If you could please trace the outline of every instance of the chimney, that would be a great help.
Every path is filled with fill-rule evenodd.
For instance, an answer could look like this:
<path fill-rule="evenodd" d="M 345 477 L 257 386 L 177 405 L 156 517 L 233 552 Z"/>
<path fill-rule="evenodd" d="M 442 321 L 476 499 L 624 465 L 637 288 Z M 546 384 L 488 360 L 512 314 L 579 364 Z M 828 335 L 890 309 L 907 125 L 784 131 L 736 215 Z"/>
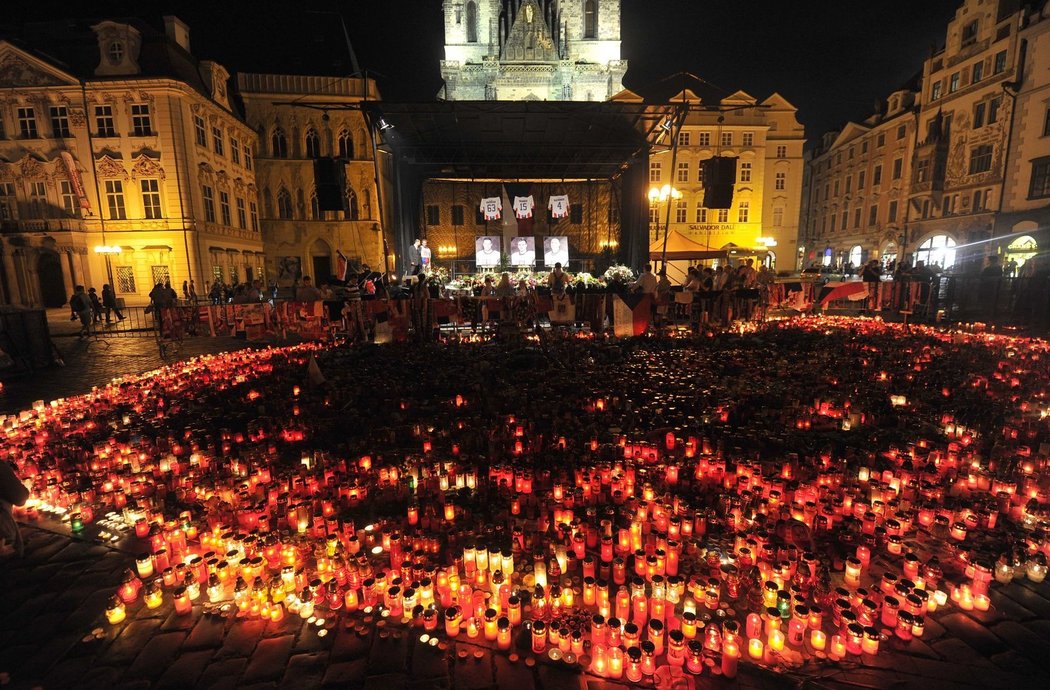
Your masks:
<path fill-rule="evenodd" d="M 173 15 L 164 15 L 165 32 L 168 38 L 176 43 L 189 53 L 190 51 L 189 28 L 187 24 L 177 17 Z"/>

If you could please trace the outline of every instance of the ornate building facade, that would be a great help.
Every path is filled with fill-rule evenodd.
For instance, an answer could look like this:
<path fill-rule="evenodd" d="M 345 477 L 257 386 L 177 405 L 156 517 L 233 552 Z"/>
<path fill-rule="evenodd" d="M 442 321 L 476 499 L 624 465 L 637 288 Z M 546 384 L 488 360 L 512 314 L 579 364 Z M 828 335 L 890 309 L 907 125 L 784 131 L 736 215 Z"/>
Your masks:
<path fill-rule="evenodd" d="M 1044 139 L 1050 132 L 1046 124 L 1046 80 L 1040 71 L 1050 54 L 1050 44 L 1045 40 L 1047 2 L 1035 10 L 1014 0 L 964 0 L 947 27 L 944 46 L 925 60 L 915 89 L 892 94 L 902 105 L 825 137 L 823 146 L 814 151 L 808 172 L 807 212 L 802 222 L 806 240 L 817 252 L 810 260 L 836 265 L 877 257 L 899 257 L 960 271 L 979 269 L 989 254 L 1029 256 L 1048 241 L 1036 231 L 1050 200 L 1050 186 L 1040 192 L 1041 158 L 1050 155 Z M 888 198 L 881 193 L 874 204 L 873 165 L 881 165 L 884 187 L 889 160 L 870 141 L 884 133 L 895 175 L 899 166 L 904 185 L 891 176 Z M 856 188 L 862 169 L 867 176 L 867 190 Z M 906 138 L 894 145 L 893 127 Z M 865 148 L 868 158 L 861 157 L 858 147 Z"/>
<path fill-rule="evenodd" d="M 269 274 L 283 286 L 291 285 L 299 276 L 310 275 L 318 284 L 334 274 L 339 251 L 353 264 L 367 264 L 374 270 L 383 270 L 383 234 L 375 180 L 372 143 L 362 110 L 352 108 L 363 101 L 379 99 L 373 79 L 243 73 L 238 75 L 238 90 L 245 107 L 247 118 L 261 142 L 257 159 L 258 181 L 262 203 L 262 228 Z M 314 160 L 323 157 L 335 157 L 345 173 L 344 211 L 322 211 L 317 199 Z"/>
<path fill-rule="evenodd" d="M 105 21 L 89 26 L 69 22 L 23 26 L 17 35 L 0 36 L 0 299 L 11 304 L 54 307 L 65 303 L 77 283 L 98 288 L 112 282 L 118 297 L 130 304 L 145 304 L 155 282 L 169 282 L 181 293 L 181 283 L 192 280 L 201 295 L 210 280 L 239 281 L 262 275 L 263 257 L 253 163 L 256 138 L 228 98 L 228 72 L 215 62 L 199 61 L 190 53 L 189 28 L 175 17 L 166 17 L 163 33 L 141 21 Z"/>
<path fill-rule="evenodd" d="M 627 62 L 620 57 L 620 0 L 443 0 L 445 44 L 441 70 L 445 86 L 440 96 L 448 100 L 521 100 L 600 101 L 609 99 L 621 91 Z"/>

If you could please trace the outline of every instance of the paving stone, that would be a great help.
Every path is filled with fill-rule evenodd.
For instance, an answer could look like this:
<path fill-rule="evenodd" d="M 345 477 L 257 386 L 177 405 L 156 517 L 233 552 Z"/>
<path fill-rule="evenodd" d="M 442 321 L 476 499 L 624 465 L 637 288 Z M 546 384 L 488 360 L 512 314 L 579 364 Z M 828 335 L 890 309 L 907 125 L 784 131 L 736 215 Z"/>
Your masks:
<path fill-rule="evenodd" d="M 139 653 L 127 674 L 131 678 L 157 678 L 174 659 L 186 636 L 184 632 L 169 632 L 157 634 L 148 641 Z"/>
<path fill-rule="evenodd" d="M 944 660 L 957 667 L 976 666 L 991 667 L 991 663 L 986 657 L 979 654 L 965 643 L 957 638 L 946 638 L 933 643 L 929 646 Z"/>
<path fill-rule="evenodd" d="M 201 617 L 202 612 L 202 608 L 200 603 L 193 605 L 191 613 L 186 615 L 178 614 L 172 609 L 166 607 L 158 610 L 162 612 L 162 616 L 166 612 L 161 628 L 164 632 L 179 631 L 184 631 L 188 633 L 194 626 L 196 621 Z"/>
<path fill-rule="evenodd" d="M 249 682 L 256 682 L 281 677 L 284 673 L 285 667 L 294 644 L 294 637 L 290 635 L 281 637 L 264 639 L 259 642 L 244 674 L 244 681 Z"/>
<path fill-rule="evenodd" d="M 23 672 L 39 676 L 44 674 L 55 665 L 56 661 L 64 657 L 80 640 L 80 636 L 73 633 L 60 633 L 50 637 L 38 645 L 32 654 L 25 658 L 21 666 Z"/>
<path fill-rule="evenodd" d="M 377 634 L 369 656 L 368 672 L 370 676 L 383 674 L 406 673 L 407 669 L 406 665 L 408 648 L 408 639 L 404 636 L 398 636 L 390 635 L 385 638 Z"/>
<path fill-rule="evenodd" d="M 983 625 L 961 612 L 957 612 L 942 617 L 939 622 L 950 633 L 965 643 L 983 657 L 987 657 L 1006 650 L 1006 646 L 999 638 L 994 635 Z"/>
<path fill-rule="evenodd" d="M 446 660 L 446 653 L 434 647 L 419 643 L 417 639 L 413 644 L 411 655 L 411 674 L 413 678 L 424 678 L 447 677 L 449 672 L 448 664 Z"/>
<path fill-rule="evenodd" d="M 246 658 L 232 658 L 212 662 L 204 671 L 196 685 L 197 690 L 218 690 L 218 688 L 230 688 L 235 687 L 248 662 Z"/>
<path fill-rule="evenodd" d="M 99 589 L 91 593 L 78 607 L 68 614 L 62 624 L 63 629 L 74 631 L 83 631 L 90 628 L 95 621 L 104 613 L 109 600 L 113 596 L 114 588 L 107 587 L 103 589 Z"/>
<path fill-rule="evenodd" d="M 1040 666 L 1028 657 L 1014 649 L 1009 651 L 992 656 L 990 660 L 998 667 L 1006 671 L 1024 676 L 1043 677 L 1044 687 L 1050 684 L 1050 679 L 1045 668 Z"/>
<path fill-rule="evenodd" d="M 182 651 L 170 666 L 165 669 L 156 685 L 156 690 L 177 690 L 193 687 L 211 662 L 214 652 L 210 650 L 202 650 L 200 651 Z"/>
<path fill-rule="evenodd" d="M 41 680 L 41 685 L 45 688 L 61 688 L 72 687 L 80 682 L 93 665 L 93 660 L 88 657 L 74 657 L 61 660 L 53 666 Z"/>
<path fill-rule="evenodd" d="M 234 622 L 226 636 L 223 645 L 217 654 L 217 658 L 236 657 L 247 657 L 252 654 L 260 640 L 265 627 L 265 622 L 258 620 L 245 620 L 241 619 Z"/>
<path fill-rule="evenodd" d="M 103 661 L 107 663 L 131 662 L 150 638 L 160 628 L 160 621 L 153 619 L 134 621 L 125 625 L 116 638 L 102 654 Z"/>
<path fill-rule="evenodd" d="M 292 629 L 285 629 L 285 634 L 290 634 L 297 635 L 293 653 L 311 653 L 330 650 L 333 646 L 334 630 L 329 630 L 325 637 L 318 636 L 319 629 L 315 626 L 304 623 L 302 625 Z M 271 626 L 268 625 L 267 631 L 271 631 Z"/>
<path fill-rule="evenodd" d="M 80 681 L 78 687 L 87 690 L 111 690 L 116 684 L 123 672 L 123 668 L 110 666 L 92 665 Z"/>
<path fill-rule="evenodd" d="M 222 645 L 226 629 L 226 619 L 216 616 L 205 615 L 201 617 L 194 626 L 184 642 L 183 649 L 189 650 L 198 649 L 213 649 Z"/>
<path fill-rule="evenodd" d="M 286 670 L 280 684 L 281 690 L 308 690 L 319 687 L 325 675 L 325 668 L 327 664 L 327 653 L 313 653 L 311 654 L 295 654 L 289 658 Z"/>
<path fill-rule="evenodd" d="M 579 690 L 580 686 L 580 677 L 578 673 L 562 665 L 557 665 L 549 663 L 539 663 L 536 668 L 538 669 L 539 686 L 544 690 Z"/>
<path fill-rule="evenodd" d="M 484 656 L 480 659 L 476 659 L 474 655 L 475 649 L 468 649 L 468 657 L 464 660 L 457 659 L 453 665 L 453 674 L 454 684 L 457 690 L 473 690 L 490 687 L 493 682 L 492 653 L 484 649 Z"/>
<path fill-rule="evenodd" d="M 1036 614 L 1004 594 L 1001 590 L 992 588 L 989 592 L 989 597 L 993 608 L 1003 614 L 1006 619 L 1022 621 L 1035 618 Z"/>
<path fill-rule="evenodd" d="M 1050 640 L 1035 633 L 1029 628 L 1016 621 L 1005 621 L 992 627 L 990 631 L 1005 642 L 1012 650 L 1024 655 L 1030 659 L 1044 665 L 1050 660 Z"/>
<path fill-rule="evenodd" d="M 323 687 L 337 687 L 341 688 L 352 687 L 359 687 L 364 681 L 367 668 L 367 659 L 360 658 L 355 660 L 328 664 L 322 682 Z"/>
<path fill-rule="evenodd" d="M 339 629 L 335 637 L 335 641 L 331 650 L 330 657 L 332 661 L 344 661 L 364 657 L 369 654 L 372 644 L 373 632 L 362 636 L 358 635 L 354 630 Z"/>
<path fill-rule="evenodd" d="M 586 680 L 586 690 L 628 690 L 629 686 L 623 684 L 605 680 Z"/>
<path fill-rule="evenodd" d="M 1012 600 L 1041 618 L 1050 618 L 1050 601 L 1044 597 L 1028 588 L 1014 584 L 1010 584 L 998 590 L 1002 595 Z"/>
<path fill-rule="evenodd" d="M 363 685 L 363 690 L 401 690 L 407 688 L 408 677 L 404 674 L 384 674 L 380 675 L 368 675 Z"/>
<path fill-rule="evenodd" d="M 513 663 L 505 656 L 497 654 L 494 658 L 495 681 L 498 688 L 512 688 L 524 690 L 529 690 L 535 687 L 535 681 L 532 669 L 528 668 L 521 659 Z"/>

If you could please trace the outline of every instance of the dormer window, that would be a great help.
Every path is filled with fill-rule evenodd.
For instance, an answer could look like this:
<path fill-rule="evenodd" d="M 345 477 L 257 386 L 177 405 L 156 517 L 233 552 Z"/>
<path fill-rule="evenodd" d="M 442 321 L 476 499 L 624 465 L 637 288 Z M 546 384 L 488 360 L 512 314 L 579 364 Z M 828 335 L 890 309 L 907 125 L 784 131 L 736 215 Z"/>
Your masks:
<path fill-rule="evenodd" d="M 122 42 L 118 41 L 114 41 L 109 44 L 107 54 L 109 59 L 112 64 L 116 65 L 122 62 L 124 55 L 124 46 Z"/>

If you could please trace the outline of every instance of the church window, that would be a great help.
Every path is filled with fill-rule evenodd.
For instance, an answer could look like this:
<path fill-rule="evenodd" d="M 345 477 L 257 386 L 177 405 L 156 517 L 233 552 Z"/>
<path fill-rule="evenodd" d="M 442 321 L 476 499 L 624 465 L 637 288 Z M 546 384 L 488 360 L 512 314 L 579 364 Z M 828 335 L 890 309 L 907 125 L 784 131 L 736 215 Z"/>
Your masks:
<path fill-rule="evenodd" d="M 353 141 L 350 133 L 346 130 L 342 130 L 339 135 L 338 139 L 339 157 L 344 159 L 348 159 L 352 160 L 354 157 L 354 150 Z"/>
<path fill-rule="evenodd" d="M 285 189 L 282 188 L 278 194 L 277 199 L 277 203 L 278 217 L 282 219 L 291 219 L 293 214 L 292 211 L 292 201 L 290 193 Z"/>
<path fill-rule="evenodd" d="M 347 200 L 345 216 L 345 220 L 359 220 L 360 214 L 358 200 L 356 193 L 352 187 L 347 187 Z"/>
<path fill-rule="evenodd" d="M 477 11 L 475 2 L 468 2 L 466 5 L 466 22 L 467 42 L 472 43 L 478 42 L 477 21 Z"/>
<path fill-rule="evenodd" d="M 320 157 L 320 139 L 315 129 L 310 128 L 305 135 L 305 148 L 307 157 L 316 159 Z"/>
<path fill-rule="evenodd" d="M 276 158 L 286 158 L 288 154 L 287 147 L 287 142 L 283 130 L 279 127 L 274 130 L 271 140 L 272 155 Z"/>
<path fill-rule="evenodd" d="M 597 35 L 597 4 L 596 0 L 586 0 L 584 4 L 584 38 L 594 39 Z"/>

